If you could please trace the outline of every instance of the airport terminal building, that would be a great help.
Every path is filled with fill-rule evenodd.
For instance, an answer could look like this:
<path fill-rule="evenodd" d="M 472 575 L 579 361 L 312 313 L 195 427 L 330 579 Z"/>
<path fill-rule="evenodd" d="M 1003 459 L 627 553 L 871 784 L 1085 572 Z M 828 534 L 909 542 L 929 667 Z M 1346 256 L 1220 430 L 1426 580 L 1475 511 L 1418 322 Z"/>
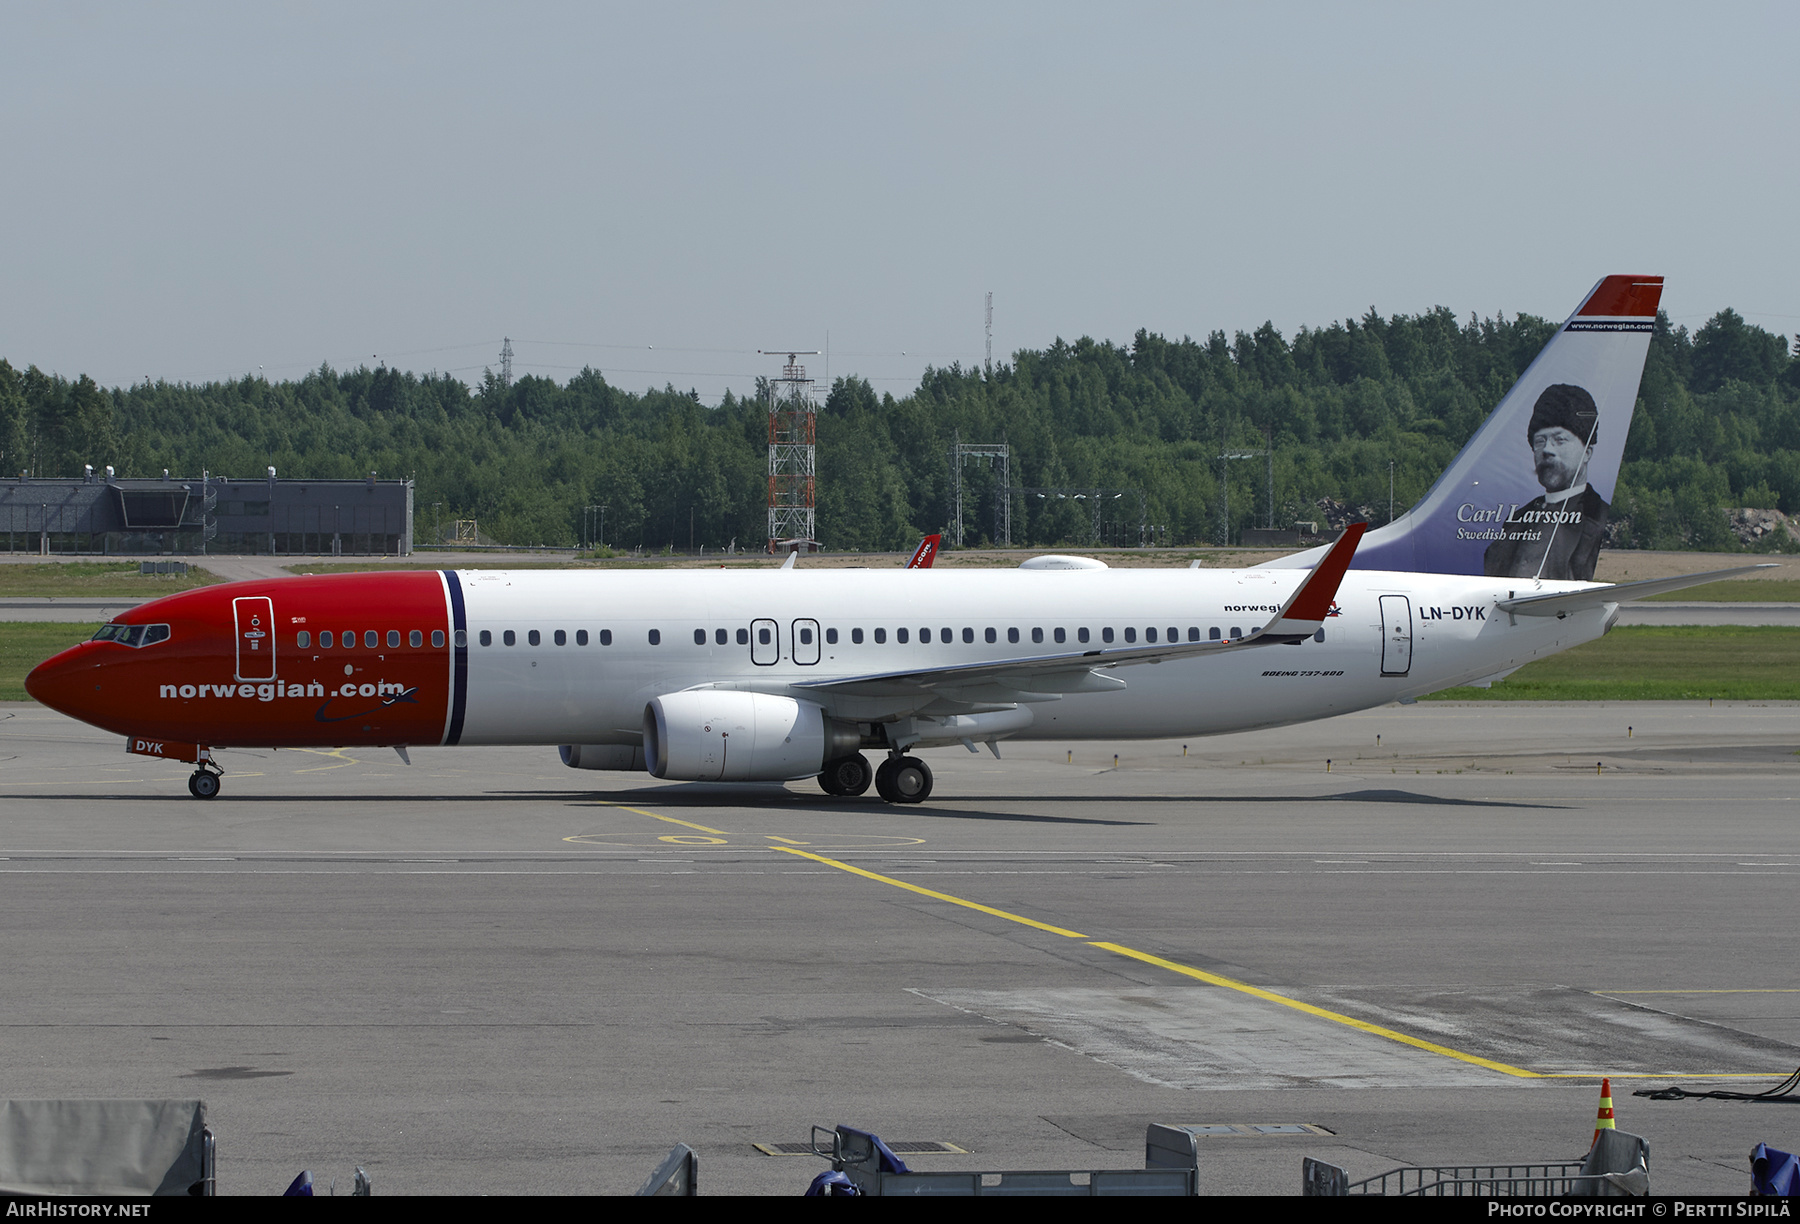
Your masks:
<path fill-rule="evenodd" d="M 20 478 L 0 480 L 0 529 L 8 552 L 47 555 L 120 555 L 287 554 L 317 556 L 406 556 L 412 549 L 414 487 L 411 480 L 315 480 L 277 478 L 272 468 L 264 480 L 234 480 L 208 474 L 195 478 L 120 479 L 109 471 L 75 478 Z"/>

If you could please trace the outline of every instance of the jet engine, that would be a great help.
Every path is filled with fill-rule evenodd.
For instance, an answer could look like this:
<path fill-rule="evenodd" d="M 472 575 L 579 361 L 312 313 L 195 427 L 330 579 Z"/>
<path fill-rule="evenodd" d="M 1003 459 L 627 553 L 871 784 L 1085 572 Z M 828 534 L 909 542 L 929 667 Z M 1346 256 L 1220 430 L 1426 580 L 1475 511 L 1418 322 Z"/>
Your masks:
<path fill-rule="evenodd" d="M 645 768 L 645 754 L 643 748 L 633 745 L 574 744 L 559 746 L 559 752 L 563 763 L 572 768 L 588 770 L 610 770 L 614 771 L 641 770 Z"/>
<path fill-rule="evenodd" d="M 696 689 L 660 696 L 647 703 L 644 718 L 644 754 L 649 772 L 658 778 L 689 781 L 746 780 L 787 780 L 818 775 L 827 761 L 856 753 L 861 745 L 857 725 L 830 718 L 818 704 L 780 696 L 724 689 Z"/>

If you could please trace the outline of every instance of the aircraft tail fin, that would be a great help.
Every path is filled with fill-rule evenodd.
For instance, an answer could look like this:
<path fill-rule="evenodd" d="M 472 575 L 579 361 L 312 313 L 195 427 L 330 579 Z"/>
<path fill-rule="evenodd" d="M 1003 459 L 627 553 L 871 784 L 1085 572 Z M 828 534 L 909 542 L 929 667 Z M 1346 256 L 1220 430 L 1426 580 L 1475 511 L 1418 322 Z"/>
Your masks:
<path fill-rule="evenodd" d="M 1662 277 L 1616 275 L 1603 278 L 1582 301 L 1425 496 L 1396 521 L 1367 533 L 1352 568 L 1590 581 L 1616 483 L 1663 285 Z M 1325 554 L 1316 548 L 1273 563 L 1280 566 L 1311 566 Z"/>
<path fill-rule="evenodd" d="M 924 569 L 931 568 L 939 550 L 941 534 L 925 535 L 905 567 L 909 569 Z"/>

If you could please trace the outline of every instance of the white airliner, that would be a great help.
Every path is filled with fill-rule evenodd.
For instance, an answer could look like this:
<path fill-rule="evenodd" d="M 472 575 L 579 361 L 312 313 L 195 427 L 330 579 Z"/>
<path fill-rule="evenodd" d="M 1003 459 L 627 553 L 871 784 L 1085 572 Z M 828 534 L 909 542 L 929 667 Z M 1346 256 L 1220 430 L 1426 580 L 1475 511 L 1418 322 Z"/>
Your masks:
<path fill-rule="evenodd" d="M 1013 740 L 1196 736 L 1301 722 L 1503 677 L 1519 666 L 1605 634 L 1622 602 L 1756 567 L 1612 587 L 1590 581 L 1660 294 L 1661 278 L 1617 276 L 1596 285 L 1427 496 L 1397 522 L 1367 534 L 1356 524 L 1333 545 L 1249 570 L 1109 569 L 1094 560 L 1037 557 L 1016 570 L 482 571 L 352 574 L 238 583 L 184 593 L 137 607 L 31 673 L 26 687 L 38 701 L 125 736 L 128 750 L 196 763 L 189 789 L 206 799 L 219 793 L 216 750 L 233 747 L 557 745 L 566 764 L 583 770 L 640 770 L 677 780 L 786 780 L 816 776 L 826 793 L 919 803 L 932 793 L 932 773 L 917 751 Z"/>

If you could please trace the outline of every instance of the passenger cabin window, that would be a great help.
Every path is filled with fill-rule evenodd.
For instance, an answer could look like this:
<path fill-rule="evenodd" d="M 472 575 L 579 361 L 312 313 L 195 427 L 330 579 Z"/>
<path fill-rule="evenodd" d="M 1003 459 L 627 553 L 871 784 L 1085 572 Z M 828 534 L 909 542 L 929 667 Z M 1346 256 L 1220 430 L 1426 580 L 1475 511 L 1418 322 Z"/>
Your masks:
<path fill-rule="evenodd" d="M 567 644 L 567 635 L 565 630 L 559 629 L 554 631 L 553 640 L 554 644 L 558 646 L 563 646 Z"/>
<path fill-rule="evenodd" d="M 1146 629 L 1145 642 L 1155 644 L 1158 640 L 1158 630 L 1154 627 L 1150 627 Z M 1130 632 L 1128 629 L 1128 637 Z"/>
<path fill-rule="evenodd" d="M 611 629 L 603 629 L 599 631 L 599 643 L 603 646 L 610 646 L 613 642 L 613 635 Z"/>
<path fill-rule="evenodd" d="M 1066 642 L 1066 631 L 1063 627 L 1058 627 L 1053 630 L 1053 636 L 1056 643 L 1061 644 Z"/>
<path fill-rule="evenodd" d="M 1124 638 L 1127 643 L 1134 643 L 1136 640 L 1136 629 L 1133 627 L 1127 627 L 1124 631 Z"/>
<path fill-rule="evenodd" d="M 749 644 L 749 633 L 747 629 L 739 628 L 735 634 L 736 643 L 741 646 Z"/>
<path fill-rule="evenodd" d="M 379 644 L 379 636 L 376 630 L 366 630 L 364 633 L 364 646 L 368 649 L 376 649 Z"/>
<path fill-rule="evenodd" d="M 454 632 L 454 644 L 456 649 L 462 650 L 467 648 L 467 637 L 466 630 L 459 629 Z M 439 636 L 434 633 L 434 644 L 440 644 Z"/>
<path fill-rule="evenodd" d="M 984 631 L 984 638 L 986 643 L 993 644 L 997 642 L 997 632 L 995 628 L 991 627 L 987 627 Z"/>
<path fill-rule="evenodd" d="M 319 635 L 319 644 L 321 648 L 328 649 L 332 647 L 333 643 L 333 633 L 330 631 L 321 631 Z"/>
<path fill-rule="evenodd" d="M 707 636 L 705 630 L 701 628 L 696 628 L 693 633 L 694 641 L 695 645 L 704 646 L 706 643 Z"/>
<path fill-rule="evenodd" d="M 758 628 L 757 636 L 758 644 L 765 646 L 771 644 L 772 638 L 771 630 L 766 627 Z"/>
<path fill-rule="evenodd" d="M 479 634 L 479 644 L 484 647 L 491 646 L 492 642 L 492 636 L 490 631 L 483 629 Z"/>
<path fill-rule="evenodd" d="M 1035 627 L 1031 631 L 1031 639 L 1034 644 L 1041 644 L 1044 640 L 1043 628 Z"/>
<path fill-rule="evenodd" d="M 1009 643 L 1016 644 L 1020 642 L 1020 631 L 1016 628 L 1009 628 L 1007 631 L 1007 639 Z"/>
<path fill-rule="evenodd" d="M 445 643 L 445 635 L 443 630 L 433 630 L 431 633 L 431 644 L 433 648 L 442 648 Z"/>
<path fill-rule="evenodd" d="M 576 630 L 576 644 L 579 646 L 585 646 L 589 644 L 589 636 L 588 631 L 584 629 Z"/>
<path fill-rule="evenodd" d="M 386 644 L 389 649 L 395 649 L 399 648 L 401 640 L 400 632 L 396 630 L 389 630 L 386 634 Z"/>
<path fill-rule="evenodd" d="M 648 633 L 648 641 L 650 645 L 655 646 L 660 645 L 661 639 L 660 629 L 651 629 Z"/>
<path fill-rule="evenodd" d="M 715 644 L 722 646 L 727 645 L 729 641 L 728 631 L 722 627 L 715 630 Z"/>
<path fill-rule="evenodd" d="M 1230 635 L 1233 640 L 1240 639 L 1245 635 L 1241 627 L 1233 626 L 1230 630 Z"/>
<path fill-rule="evenodd" d="M 1222 639 L 1222 633 L 1220 627 L 1209 627 L 1209 640 L 1218 641 Z"/>
<path fill-rule="evenodd" d="M 507 646 L 512 646 L 516 644 L 516 636 L 515 631 L 509 630 L 503 631 L 503 643 Z"/>
<path fill-rule="evenodd" d="M 1167 641 L 1171 643 L 1180 641 L 1178 627 L 1170 626 L 1167 631 Z"/>
<path fill-rule="evenodd" d="M 1101 632 L 1102 642 L 1108 644 L 1114 642 L 1114 630 L 1110 627 L 1104 627 Z"/>
<path fill-rule="evenodd" d="M 974 630 L 970 627 L 965 627 L 962 631 L 962 639 L 965 644 L 972 644 L 974 640 Z"/>
<path fill-rule="evenodd" d="M 296 636 L 296 645 L 300 648 L 305 649 L 310 646 L 310 633 L 307 631 L 299 631 Z"/>
<path fill-rule="evenodd" d="M 1085 626 L 1077 629 L 1077 639 L 1079 643 L 1085 644 L 1090 641 L 1090 631 Z"/>
<path fill-rule="evenodd" d="M 423 637 L 421 631 L 415 629 L 410 631 L 408 640 L 411 647 L 418 648 L 423 645 Z"/>
<path fill-rule="evenodd" d="M 827 644 L 834 645 L 838 644 L 839 638 L 839 634 L 837 628 L 827 628 L 825 631 L 825 640 Z"/>
<path fill-rule="evenodd" d="M 799 631 L 799 637 L 802 645 L 812 645 L 814 639 L 813 630 L 809 627 L 802 627 Z"/>
<path fill-rule="evenodd" d="M 863 643 L 864 637 L 864 631 L 860 628 L 853 628 L 851 632 L 851 640 L 853 644 L 859 645 Z"/>
<path fill-rule="evenodd" d="M 1190 626 L 1188 630 L 1188 642 L 1197 642 L 1201 640 L 1200 631 L 1197 626 Z"/>
<path fill-rule="evenodd" d="M 886 632 L 885 628 L 876 628 L 874 631 L 874 640 L 875 644 L 885 644 L 886 640 Z"/>
<path fill-rule="evenodd" d="M 903 627 L 896 629 L 895 635 L 897 644 L 907 644 L 909 641 L 909 631 Z"/>

